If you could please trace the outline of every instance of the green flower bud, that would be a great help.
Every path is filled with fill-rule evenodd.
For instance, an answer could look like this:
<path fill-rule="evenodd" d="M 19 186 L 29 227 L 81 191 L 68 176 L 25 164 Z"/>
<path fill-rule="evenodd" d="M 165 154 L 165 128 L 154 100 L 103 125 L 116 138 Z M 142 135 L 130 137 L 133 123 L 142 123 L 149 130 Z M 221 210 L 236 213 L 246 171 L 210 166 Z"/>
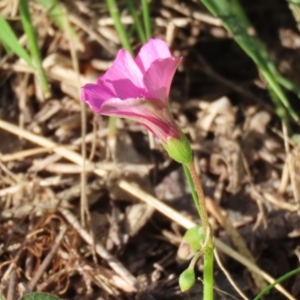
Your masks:
<path fill-rule="evenodd" d="M 188 229 L 183 237 L 182 241 L 177 252 L 177 258 L 178 262 L 184 261 L 190 259 L 192 255 L 194 255 L 197 251 L 201 250 L 201 246 L 204 241 L 204 235 L 202 227 L 198 225 L 189 229 Z"/>
<path fill-rule="evenodd" d="M 195 273 L 193 269 L 191 269 L 189 268 L 182 272 L 179 278 L 179 285 L 182 292 L 188 291 L 188 290 L 192 288 L 195 283 L 196 279 Z"/>

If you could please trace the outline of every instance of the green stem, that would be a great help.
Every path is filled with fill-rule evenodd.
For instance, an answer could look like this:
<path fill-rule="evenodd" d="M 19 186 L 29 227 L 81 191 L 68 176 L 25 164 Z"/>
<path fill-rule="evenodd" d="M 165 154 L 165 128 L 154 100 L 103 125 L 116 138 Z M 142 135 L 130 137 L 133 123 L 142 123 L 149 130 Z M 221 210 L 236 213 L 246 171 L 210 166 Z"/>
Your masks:
<path fill-rule="evenodd" d="M 213 263 L 214 261 L 213 248 L 210 248 L 206 250 L 204 254 L 204 263 L 203 278 L 204 284 L 203 299 L 206 300 L 212 300 L 214 299 L 213 294 L 214 276 L 213 278 Z"/>
<path fill-rule="evenodd" d="M 205 235 L 205 241 L 209 240 L 211 235 L 209 232 L 210 224 L 209 226 L 208 216 L 205 203 L 205 198 L 201 182 L 200 181 L 197 173 L 195 169 L 194 164 L 193 162 L 186 164 L 186 166 L 190 174 L 192 181 L 193 181 L 195 190 L 197 193 L 200 210 L 199 214 L 202 222 L 203 231 Z"/>
<path fill-rule="evenodd" d="M 110 116 L 109 118 L 108 125 L 108 139 L 115 138 L 116 132 L 116 119 L 118 119 L 114 116 Z"/>
<path fill-rule="evenodd" d="M 201 220 L 204 234 L 205 238 L 204 239 L 203 250 L 202 248 L 204 259 L 203 282 L 204 286 L 203 291 L 203 300 L 213 300 L 213 284 L 214 280 L 213 275 L 213 264 L 214 258 L 213 253 L 214 243 L 210 229 L 210 226 L 205 202 L 205 198 L 201 182 L 197 173 L 194 166 L 193 162 L 184 165 L 184 171 L 189 185 L 191 189 L 192 195 Z"/>

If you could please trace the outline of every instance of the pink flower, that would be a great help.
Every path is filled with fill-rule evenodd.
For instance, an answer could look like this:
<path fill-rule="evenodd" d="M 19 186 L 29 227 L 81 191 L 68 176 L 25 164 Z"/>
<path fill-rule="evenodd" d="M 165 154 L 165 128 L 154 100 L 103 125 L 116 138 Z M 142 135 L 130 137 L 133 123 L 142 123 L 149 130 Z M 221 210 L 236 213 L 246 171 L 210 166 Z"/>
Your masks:
<path fill-rule="evenodd" d="M 180 139 L 180 132 L 175 122 L 170 113 L 168 106 L 168 99 L 171 83 L 175 72 L 182 58 L 172 56 L 168 47 L 164 41 L 159 39 L 151 39 L 141 48 L 135 60 L 126 50 L 120 50 L 113 64 L 107 72 L 97 80 L 97 84 L 87 84 L 82 87 L 82 100 L 86 102 L 95 112 L 103 115 L 125 117 L 136 121 L 144 126 L 163 142 L 166 142 L 169 137 Z"/>

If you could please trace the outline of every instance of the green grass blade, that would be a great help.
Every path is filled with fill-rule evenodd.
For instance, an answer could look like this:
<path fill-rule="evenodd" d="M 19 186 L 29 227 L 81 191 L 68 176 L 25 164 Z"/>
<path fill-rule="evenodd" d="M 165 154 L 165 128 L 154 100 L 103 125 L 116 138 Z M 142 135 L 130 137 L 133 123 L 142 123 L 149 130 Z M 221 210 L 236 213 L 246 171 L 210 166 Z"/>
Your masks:
<path fill-rule="evenodd" d="M 276 280 L 273 284 L 269 285 L 257 295 L 254 299 L 254 300 L 258 300 L 262 298 L 265 295 L 272 289 L 276 286 L 275 285 L 284 281 L 290 277 L 300 272 L 300 268 L 297 268 L 285 274 Z"/>
<path fill-rule="evenodd" d="M 127 6 L 132 17 L 134 22 L 134 24 L 133 24 L 137 32 L 139 38 L 142 43 L 145 43 L 147 40 L 146 35 L 145 33 L 141 22 L 136 9 L 135 10 L 134 4 L 132 0 L 126 0 Z"/>
<path fill-rule="evenodd" d="M 277 81 L 285 88 L 288 90 L 289 90 L 298 96 L 299 99 L 300 97 L 300 88 L 284 77 L 282 75 L 278 74 L 276 77 Z"/>
<path fill-rule="evenodd" d="M 143 17 L 145 30 L 146 38 L 147 40 L 151 38 L 152 34 L 151 33 L 151 24 L 149 8 L 148 0 L 141 0 L 142 4 Z"/>
<path fill-rule="evenodd" d="M 2 42 L 5 48 L 10 50 L 14 52 L 17 56 L 25 61 L 30 67 L 34 68 L 32 61 L 28 53 L 27 52 L 20 44 L 17 37 L 9 24 L 0 13 L 0 29 L 1 27 L 0 34 L 0 39 Z"/>
<path fill-rule="evenodd" d="M 118 8 L 115 0 L 106 0 L 107 5 L 111 16 L 114 22 L 114 25 L 118 34 L 120 38 L 121 43 L 123 48 L 133 54 L 132 48 L 130 43 L 129 38 L 125 29 L 121 21 L 119 10 Z"/>
<path fill-rule="evenodd" d="M 111 16 L 114 21 L 114 25 L 119 36 L 123 48 L 129 52 L 133 55 L 133 51 L 130 43 L 128 35 L 121 21 L 119 10 L 118 8 L 115 0 L 106 0 L 107 5 Z M 110 116 L 109 119 L 109 126 L 108 139 L 113 139 L 115 138 L 116 130 L 116 117 Z"/>
<path fill-rule="evenodd" d="M 33 62 L 41 85 L 44 96 L 47 98 L 50 94 L 49 86 L 47 80 L 44 70 L 42 66 L 42 60 L 40 51 L 37 40 L 37 37 L 32 23 L 28 5 L 28 0 L 20 0 L 19 5 L 21 17 L 22 22 L 24 30 L 27 36 L 28 43 L 32 59 Z"/>
<path fill-rule="evenodd" d="M 291 10 L 295 20 L 297 23 L 298 28 L 300 31 L 300 1 L 298 0 L 287 0 L 290 10 Z"/>
<path fill-rule="evenodd" d="M 296 87 L 292 84 L 288 85 L 286 80 L 282 80 L 282 78 L 276 70 L 275 66 L 264 47 L 259 40 L 254 34 L 250 34 L 251 24 L 248 20 L 247 17 L 239 3 L 238 0 L 202 0 L 202 2 L 213 15 L 223 20 L 224 26 L 229 32 L 231 32 L 235 40 L 239 45 L 252 59 L 256 64 L 269 86 L 275 93 L 280 101 L 273 102 L 279 115 L 283 120 L 287 120 L 287 111 L 294 120 L 300 120 L 297 114 L 291 106 L 287 98 L 280 85 L 284 83 L 285 87 L 289 86 L 291 88 Z M 274 101 L 275 97 L 272 98 Z"/>

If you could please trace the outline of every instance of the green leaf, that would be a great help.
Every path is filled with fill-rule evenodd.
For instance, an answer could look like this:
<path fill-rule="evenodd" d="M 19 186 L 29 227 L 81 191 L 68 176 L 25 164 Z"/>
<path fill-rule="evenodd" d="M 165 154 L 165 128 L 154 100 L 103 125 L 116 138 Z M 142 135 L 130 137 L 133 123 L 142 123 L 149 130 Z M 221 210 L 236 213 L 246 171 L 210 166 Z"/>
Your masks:
<path fill-rule="evenodd" d="M 23 48 L 19 42 L 17 37 L 9 24 L 0 13 L 0 29 L 1 27 L 0 34 L 0 39 L 5 46 L 5 47 L 10 49 L 12 51 L 20 58 L 24 60 L 30 67 L 34 68 L 32 61 L 29 55 L 25 49 Z"/>
<path fill-rule="evenodd" d="M 36 292 L 28 294 L 21 298 L 21 300 L 62 300 L 62 299 L 58 297 L 47 293 Z"/>
<path fill-rule="evenodd" d="M 188 291 L 190 289 L 194 286 L 196 279 L 195 273 L 193 269 L 189 268 L 182 272 L 179 278 L 179 285 L 182 292 Z"/>
<path fill-rule="evenodd" d="M 28 0 L 20 0 L 19 4 L 20 12 L 23 28 L 26 34 L 28 42 L 29 47 L 36 71 L 38 77 L 41 85 L 44 96 L 47 98 L 50 94 L 49 86 L 47 80 L 42 64 L 42 58 L 38 43 L 36 34 L 34 26 L 32 22 L 30 13 L 28 5 Z"/>

